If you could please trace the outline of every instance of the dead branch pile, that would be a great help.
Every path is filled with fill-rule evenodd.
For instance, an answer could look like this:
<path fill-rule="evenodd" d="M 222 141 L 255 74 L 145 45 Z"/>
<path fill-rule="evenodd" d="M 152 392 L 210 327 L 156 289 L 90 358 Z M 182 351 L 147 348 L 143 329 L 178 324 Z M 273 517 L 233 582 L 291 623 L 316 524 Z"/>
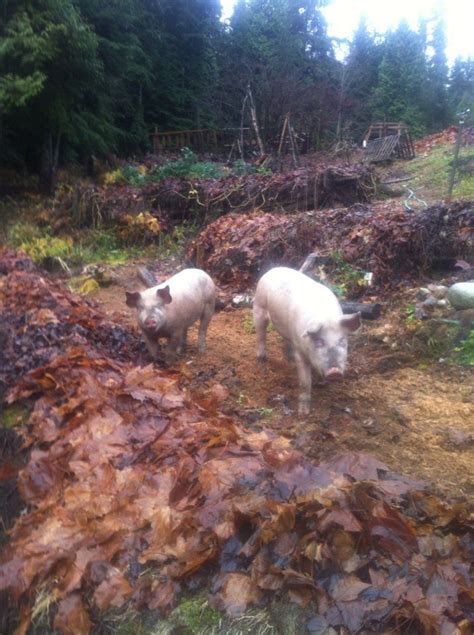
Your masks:
<path fill-rule="evenodd" d="M 212 603 L 234 615 L 269 595 L 287 593 L 295 601 L 310 607 L 327 628 L 343 628 L 350 632 L 377 630 L 400 632 L 441 633 L 468 633 L 472 592 L 469 575 L 467 520 L 462 506 L 449 507 L 422 490 L 421 486 L 390 472 L 386 466 L 367 455 L 347 454 L 316 466 L 290 447 L 289 441 L 263 432 L 250 432 L 219 413 L 212 398 L 195 401 L 180 388 L 180 375 L 115 359 L 92 339 L 73 340 L 78 323 L 95 332 L 105 317 L 35 272 L 18 272 L 9 254 L 0 290 L 2 312 L 20 328 L 25 353 L 32 354 L 40 334 L 47 349 L 50 336 L 47 325 L 65 321 L 61 352 L 52 344 L 54 355 L 44 354 L 48 361 L 21 376 L 7 368 L 8 402 L 28 402 L 32 413 L 21 431 L 31 455 L 17 477 L 19 490 L 28 511 L 17 518 L 0 563 L 0 590 L 7 590 L 13 607 L 19 612 L 18 633 L 24 633 L 47 605 L 52 624 L 47 632 L 89 634 L 98 612 L 127 607 L 167 611 L 175 604 L 181 591 L 191 588 L 210 588 Z"/>
<path fill-rule="evenodd" d="M 239 215 L 234 214 L 223 217 L 206 227 L 191 244 L 187 255 L 188 261 L 206 269 L 223 285 L 239 291 L 247 290 L 263 272 L 272 266 L 282 264 L 299 267 L 307 253 L 317 250 L 324 256 L 340 250 L 346 262 L 373 273 L 375 287 L 392 287 L 407 279 L 412 279 L 429 270 L 438 259 L 446 259 L 472 255 L 474 240 L 474 203 L 467 202 L 433 206 L 421 212 L 407 213 L 398 202 L 385 205 L 355 205 L 347 209 L 317 210 L 313 212 L 291 216 L 263 214 Z"/>
<path fill-rule="evenodd" d="M 58 202 L 58 212 L 62 217 L 73 218 L 77 225 L 88 226 L 118 223 L 123 215 L 149 211 L 161 221 L 179 221 L 190 219 L 202 222 L 209 217 L 216 217 L 231 211 L 245 212 L 257 209 L 264 211 L 304 211 L 316 208 L 350 204 L 370 200 L 374 193 L 374 173 L 372 167 L 364 163 L 344 166 L 321 164 L 314 168 L 303 168 L 285 174 L 262 175 L 256 174 L 215 180 L 211 179 L 193 180 L 174 178 L 147 184 L 140 188 L 126 186 L 77 188 L 74 192 L 64 195 Z"/>

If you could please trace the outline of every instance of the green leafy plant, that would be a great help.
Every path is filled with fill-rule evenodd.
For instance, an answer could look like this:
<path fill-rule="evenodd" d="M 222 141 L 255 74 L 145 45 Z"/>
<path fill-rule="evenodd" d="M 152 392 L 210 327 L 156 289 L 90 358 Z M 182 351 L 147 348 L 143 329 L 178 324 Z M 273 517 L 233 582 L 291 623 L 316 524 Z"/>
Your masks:
<path fill-rule="evenodd" d="M 471 331 L 469 335 L 465 340 L 461 341 L 460 345 L 453 350 L 457 353 L 458 360 L 462 365 L 474 366 L 474 331 Z"/>
<path fill-rule="evenodd" d="M 181 158 L 176 161 L 170 162 L 151 171 L 148 179 L 154 181 L 159 181 L 168 178 L 187 178 L 210 179 L 217 179 L 222 178 L 229 173 L 223 167 L 211 162 L 199 162 L 196 154 L 190 148 L 185 147 L 181 149 Z"/>
<path fill-rule="evenodd" d="M 405 320 L 407 324 L 412 324 L 417 321 L 416 314 L 416 309 L 415 305 L 411 304 L 406 307 L 405 308 Z"/>
<path fill-rule="evenodd" d="M 335 250 L 329 254 L 335 266 L 333 274 L 336 283 L 330 287 L 339 298 L 350 292 L 366 285 L 366 282 L 364 278 L 365 272 L 356 269 L 350 265 L 345 260 L 341 250 Z"/>

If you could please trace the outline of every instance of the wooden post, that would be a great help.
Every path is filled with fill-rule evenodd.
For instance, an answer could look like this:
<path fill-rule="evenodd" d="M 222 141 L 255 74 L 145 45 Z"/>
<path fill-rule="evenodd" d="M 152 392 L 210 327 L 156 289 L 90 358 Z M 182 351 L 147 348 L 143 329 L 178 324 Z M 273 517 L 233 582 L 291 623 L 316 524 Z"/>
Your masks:
<path fill-rule="evenodd" d="M 450 175 L 448 186 L 448 198 L 451 198 L 454 185 L 455 178 L 458 165 L 458 160 L 462 137 L 462 131 L 464 123 L 465 117 L 468 114 L 469 110 L 465 111 L 466 112 L 459 113 L 459 122 L 454 153 L 452 165 L 452 169 Z"/>
<path fill-rule="evenodd" d="M 258 125 L 257 118 L 256 110 L 251 89 L 249 83 L 247 90 L 249 97 L 250 110 L 252 122 L 256 136 L 261 156 L 265 155 L 265 150 L 263 144 L 260 134 Z"/>

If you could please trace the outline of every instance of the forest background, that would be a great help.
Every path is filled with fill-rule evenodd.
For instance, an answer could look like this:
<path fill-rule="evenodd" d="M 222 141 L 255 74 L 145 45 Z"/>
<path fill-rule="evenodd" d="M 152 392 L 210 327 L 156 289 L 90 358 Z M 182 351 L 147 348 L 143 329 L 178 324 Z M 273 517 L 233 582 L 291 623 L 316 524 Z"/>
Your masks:
<path fill-rule="evenodd" d="M 230 19 L 222 22 L 220 0 L 46 0 L 0 0 L 0 166 L 39 174 L 42 191 L 49 193 L 53 189 L 55 167 L 72 163 L 86 164 L 93 157 L 140 155 L 150 150 L 153 130 L 239 127 L 243 98 L 250 83 L 264 141 L 277 138 L 287 114 L 291 113 L 293 127 L 311 149 L 322 149 L 343 138 L 357 143 L 372 120 L 404 121 L 416 136 L 430 133 L 456 121 L 456 112 L 474 105 L 474 59 L 456 59 L 450 68 L 447 63 L 445 29 L 441 16 L 425 17 L 414 30 L 405 22 L 384 34 L 372 33 L 362 19 L 342 62 L 335 54 L 338 43 L 329 38 L 322 8 L 329 3 L 300 0 L 239 0 Z"/>

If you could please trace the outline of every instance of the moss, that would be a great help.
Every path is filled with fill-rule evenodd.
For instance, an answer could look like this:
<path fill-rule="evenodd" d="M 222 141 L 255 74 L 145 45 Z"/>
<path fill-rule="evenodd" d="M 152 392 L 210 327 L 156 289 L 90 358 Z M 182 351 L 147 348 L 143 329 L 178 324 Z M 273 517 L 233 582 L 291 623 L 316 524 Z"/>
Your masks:
<path fill-rule="evenodd" d="M 26 406 L 19 404 L 14 404 L 7 407 L 0 413 L 0 425 L 8 429 L 12 428 L 16 426 L 24 424 L 28 420 L 29 414 L 29 410 Z"/>
<path fill-rule="evenodd" d="M 192 635 L 205 629 L 217 626 L 221 620 L 221 616 L 219 612 L 210 607 L 207 599 L 206 594 L 201 594 L 195 597 L 183 600 L 173 612 L 171 616 L 172 620 L 185 627 L 183 634 Z"/>

